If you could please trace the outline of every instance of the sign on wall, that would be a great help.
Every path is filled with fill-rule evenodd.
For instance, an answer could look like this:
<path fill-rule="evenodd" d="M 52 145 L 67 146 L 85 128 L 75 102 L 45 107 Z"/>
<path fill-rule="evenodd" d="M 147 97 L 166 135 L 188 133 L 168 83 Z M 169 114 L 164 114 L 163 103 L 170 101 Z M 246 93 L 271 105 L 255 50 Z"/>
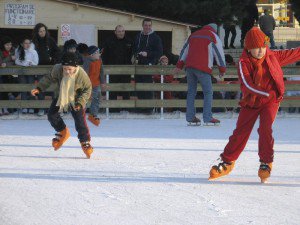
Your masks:
<path fill-rule="evenodd" d="M 63 41 L 64 42 L 70 39 L 75 39 L 77 43 L 85 43 L 88 45 L 96 45 L 96 38 L 95 40 L 96 34 L 96 29 L 95 25 L 87 24 L 79 24 L 81 25 L 73 24 L 61 24 L 61 37 Z"/>
<path fill-rule="evenodd" d="M 71 37 L 71 31 L 70 24 L 62 24 L 61 27 L 61 36 L 64 41 L 65 43 L 65 41 L 70 39 Z"/>
<path fill-rule="evenodd" d="M 18 4 L 8 3 L 6 4 L 5 5 L 5 24 L 8 25 L 13 25 L 30 26 L 35 25 L 35 15 L 36 13 L 34 4 Z"/>

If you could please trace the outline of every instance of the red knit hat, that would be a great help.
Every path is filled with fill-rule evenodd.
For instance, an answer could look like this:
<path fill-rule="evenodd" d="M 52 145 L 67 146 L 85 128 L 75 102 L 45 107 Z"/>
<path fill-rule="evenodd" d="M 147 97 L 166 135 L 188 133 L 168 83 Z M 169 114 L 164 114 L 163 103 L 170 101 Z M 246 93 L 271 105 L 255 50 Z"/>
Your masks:
<path fill-rule="evenodd" d="M 244 44 L 244 48 L 248 50 L 262 47 L 266 47 L 269 42 L 269 38 L 258 28 L 256 27 L 254 27 L 248 31 L 245 37 Z"/>

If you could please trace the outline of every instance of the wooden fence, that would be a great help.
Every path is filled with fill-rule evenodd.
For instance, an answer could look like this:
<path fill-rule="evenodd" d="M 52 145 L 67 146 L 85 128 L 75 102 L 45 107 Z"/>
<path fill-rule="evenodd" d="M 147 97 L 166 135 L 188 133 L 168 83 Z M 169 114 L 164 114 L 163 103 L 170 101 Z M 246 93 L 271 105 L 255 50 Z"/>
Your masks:
<path fill-rule="evenodd" d="M 187 83 L 162 83 L 119 83 L 109 84 L 108 87 L 106 99 L 101 102 L 101 107 L 106 108 L 108 113 L 109 108 L 152 108 L 156 107 L 161 108 L 182 108 L 186 107 L 186 99 L 177 99 L 165 100 L 162 93 L 160 99 L 145 99 L 115 100 L 109 100 L 109 92 L 124 92 L 155 91 L 163 93 L 164 91 L 179 92 L 186 92 L 187 88 Z M 159 74 L 163 76 L 166 75 L 171 74 L 175 66 L 168 66 L 164 67 L 160 66 L 121 65 L 112 66 L 106 64 L 105 69 L 106 78 L 109 83 L 109 77 L 116 75 L 150 75 Z M 49 73 L 52 67 L 48 66 L 25 67 L 11 66 L 13 67 L 0 68 L 0 76 L 7 75 L 41 75 Z M 50 106 L 51 100 L 15 100 L 11 101 L 7 100 L 0 100 L 0 108 L 46 108 Z M 34 88 L 34 84 L 0 84 L 0 92 L 24 92 L 29 91 Z M 219 81 L 219 82 L 213 84 L 213 91 L 239 91 L 239 86 L 238 82 Z M 238 107 L 238 99 L 214 99 L 213 103 L 213 107 Z M 281 107 L 300 107 L 299 97 L 289 97 L 285 96 L 283 102 L 281 103 Z M 285 76 L 285 78 L 300 76 L 300 66 L 289 66 L 283 68 Z M 286 91 L 300 91 L 300 86 L 299 81 L 290 81 L 286 80 L 285 83 Z M 225 78 L 237 78 L 237 71 L 236 67 L 228 67 Z M 195 100 L 196 107 L 202 107 L 203 103 L 203 100 Z M 184 71 L 176 76 L 179 77 L 184 77 Z M 218 70 L 214 69 L 213 75 L 218 75 Z M 53 87 L 51 87 L 46 91 L 53 91 Z M 197 90 L 201 91 L 201 86 L 199 85 Z"/>

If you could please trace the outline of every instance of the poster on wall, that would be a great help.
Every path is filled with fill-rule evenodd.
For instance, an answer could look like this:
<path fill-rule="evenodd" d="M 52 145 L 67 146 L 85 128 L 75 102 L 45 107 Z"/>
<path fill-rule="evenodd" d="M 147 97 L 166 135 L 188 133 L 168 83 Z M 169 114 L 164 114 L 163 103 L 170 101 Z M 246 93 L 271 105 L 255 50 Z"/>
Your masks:
<path fill-rule="evenodd" d="M 33 4 L 21 4 L 7 3 L 6 2 L 4 12 L 5 10 L 5 25 L 10 25 L 27 26 L 31 26 L 35 25 L 35 18 L 36 12 L 35 5 Z"/>
<path fill-rule="evenodd" d="M 88 46 L 93 45 L 97 45 L 96 40 L 96 29 L 95 25 L 86 25 L 68 24 L 62 24 L 61 27 L 61 37 L 63 41 L 64 42 L 70 39 L 72 39 L 76 40 L 77 43 L 84 43 L 88 45 Z"/>
<path fill-rule="evenodd" d="M 61 24 L 61 38 L 62 38 L 64 42 L 70 39 L 71 39 L 71 31 L 70 24 Z"/>

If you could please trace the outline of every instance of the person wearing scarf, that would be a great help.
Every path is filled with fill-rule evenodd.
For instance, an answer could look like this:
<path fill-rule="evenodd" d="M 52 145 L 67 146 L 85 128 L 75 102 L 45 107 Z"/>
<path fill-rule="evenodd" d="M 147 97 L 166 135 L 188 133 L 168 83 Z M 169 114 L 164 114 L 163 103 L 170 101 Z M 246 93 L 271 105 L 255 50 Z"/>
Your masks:
<path fill-rule="evenodd" d="M 256 120 L 260 117 L 258 132 L 259 136 L 258 145 L 258 152 L 260 163 L 258 175 L 263 183 L 270 177 L 274 155 L 274 139 L 272 135 L 272 125 L 275 120 L 278 110 L 284 94 L 284 83 L 282 67 L 300 60 L 300 48 L 274 51 L 268 47 L 268 38 L 259 28 L 254 27 L 246 34 L 244 46 L 244 50 L 238 64 L 238 72 L 242 94 L 242 98 L 240 102 L 241 109 L 238 118 L 236 127 L 229 139 L 229 141 L 220 157 L 220 163 L 211 167 L 209 180 L 213 180 L 229 174 L 232 170 L 236 161 L 246 145 Z"/>
<path fill-rule="evenodd" d="M 82 149 L 89 159 L 94 149 L 90 144 L 90 135 L 88 125 L 87 127 L 85 112 L 86 105 L 91 95 L 92 85 L 88 76 L 84 70 L 78 64 L 77 57 L 75 53 L 68 52 L 63 55 L 61 64 L 55 64 L 50 74 L 44 76 L 42 80 L 38 83 L 36 88 L 31 91 L 31 94 L 35 96 L 41 92 L 46 90 L 53 83 L 55 87 L 55 96 L 48 111 L 48 119 L 51 125 L 56 131 L 55 138 L 53 138 L 52 143 L 54 150 L 58 150 L 66 141 L 70 136 L 70 131 L 66 126 L 60 114 L 64 112 L 70 111 L 74 119 L 76 131 L 78 132 L 78 138 L 81 144 Z"/>

